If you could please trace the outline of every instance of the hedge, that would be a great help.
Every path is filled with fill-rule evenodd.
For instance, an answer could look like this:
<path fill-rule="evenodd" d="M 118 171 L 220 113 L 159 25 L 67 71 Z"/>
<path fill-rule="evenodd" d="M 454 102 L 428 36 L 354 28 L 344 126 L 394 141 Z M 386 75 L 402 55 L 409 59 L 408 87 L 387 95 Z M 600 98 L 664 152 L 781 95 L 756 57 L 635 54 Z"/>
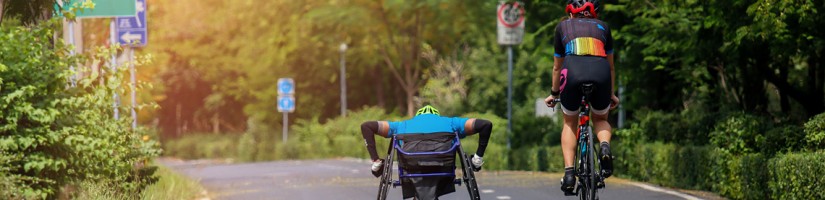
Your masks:
<path fill-rule="evenodd" d="M 657 142 L 630 146 L 614 145 L 615 169 L 617 176 L 664 185 L 662 186 L 713 191 L 732 199 L 825 199 L 825 179 L 821 174 L 825 174 L 825 151 L 801 153 L 778 154 L 772 158 L 760 153 L 747 154 L 735 156 L 710 146 L 682 146 Z"/>
<path fill-rule="evenodd" d="M 777 156 L 768 162 L 769 175 L 771 178 L 768 184 L 772 198 L 777 199 L 825 199 L 825 176 L 821 176 L 825 173 L 825 151 L 820 151 L 816 153 L 794 153 Z"/>

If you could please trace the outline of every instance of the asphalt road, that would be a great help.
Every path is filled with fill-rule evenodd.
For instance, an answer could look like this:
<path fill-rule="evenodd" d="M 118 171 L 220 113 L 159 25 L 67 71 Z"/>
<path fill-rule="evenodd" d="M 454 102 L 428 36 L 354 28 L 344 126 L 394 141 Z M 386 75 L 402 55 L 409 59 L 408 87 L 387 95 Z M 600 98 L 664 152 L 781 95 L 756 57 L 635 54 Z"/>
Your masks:
<path fill-rule="evenodd" d="M 231 200 L 238 199 L 305 200 L 332 199 L 351 199 L 355 200 L 374 199 L 377 193 L 379 179 L 373 177 L 368 170 L 370 166 L 367 162 L 353 159 L 343 159 L 287 161 L 235 164 L 209 160 L 185 161 L 165 158 L 158 161 L 180 173 L 199 181 L 206 189 L 211 199 Z M 515 200 L 562 199 L 576 199 L 576 197 L 565 197 L 559 189 L 561 174 L 538 173 L 534 172 L 490 171 L 476 172 L 482 199 L 511 199 Z M 601 199 L 635 200 L 644 199 L 666 200 L 671 199 L 699 199 L 692 196 L 643 184 L 610 177 L 606 183 L 607 187 L 599 192 Z M 457 192 L 442 196 L 440 200 L 459 200 L 470 199 L 466 189 L 463 185 L 455 187 Z M 390 188 L 390 199 L 401 199 L 401 188 Z"/>

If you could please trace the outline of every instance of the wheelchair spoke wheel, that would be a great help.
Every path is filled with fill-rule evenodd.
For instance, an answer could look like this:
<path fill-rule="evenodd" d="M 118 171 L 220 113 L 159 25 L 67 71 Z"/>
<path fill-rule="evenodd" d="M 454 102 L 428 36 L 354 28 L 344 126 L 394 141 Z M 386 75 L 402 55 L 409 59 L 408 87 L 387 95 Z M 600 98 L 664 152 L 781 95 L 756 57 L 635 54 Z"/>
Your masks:
<path fill-rule="evenodd" d="M 461 161 L 463 175 L 462 179 L 465 184 L 467 188 L 469 193 L 470 199 L 475 200 L 480 200 L 480 196 L 478 187 L 474 172 L 470 163 L 470 157 L 466 155 L 461 148 L 459 153 Z"/>
<path fill-rule="evenodd" d="M 387 198 L 389 187 L 392 183 L 392 174 L 393 158 L 394 150 L 390 150 L 384 164 L 382 176 L 381 175 L 379 190 L 377 199 L 380 200 L 384 200 Z"/>

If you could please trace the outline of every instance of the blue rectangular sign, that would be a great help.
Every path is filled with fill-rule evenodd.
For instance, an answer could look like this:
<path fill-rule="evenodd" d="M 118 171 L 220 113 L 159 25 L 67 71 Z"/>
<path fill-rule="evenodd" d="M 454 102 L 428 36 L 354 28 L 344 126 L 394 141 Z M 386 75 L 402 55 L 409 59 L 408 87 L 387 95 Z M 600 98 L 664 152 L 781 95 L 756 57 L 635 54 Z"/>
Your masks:
<path fill-rule="evenodd" d="M 129 17 L 117 17 L 115 23 L 117 35 L 118 42 L 123 45 L 136 46 L 140 47 L 145 46 L 148 42 L 148 35 L 146 19 L 146 5 L 145 0 L 135 0 L 136 6 L 136 15 Z"/>

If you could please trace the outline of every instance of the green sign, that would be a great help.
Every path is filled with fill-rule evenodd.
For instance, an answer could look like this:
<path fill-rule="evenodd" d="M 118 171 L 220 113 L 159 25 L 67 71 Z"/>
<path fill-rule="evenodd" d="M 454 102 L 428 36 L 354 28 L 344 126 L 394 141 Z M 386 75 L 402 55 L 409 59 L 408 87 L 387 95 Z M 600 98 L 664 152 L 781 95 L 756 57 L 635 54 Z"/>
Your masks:
<path fill-rule="evenodd" d="M 137 11 L 136 8 L 136 0 L 87 0 L 94 4 L 93 8 L 84 8 L 80 9 L 75 13 L 77 18 L 103 18 L 108 17 L 131 16 L 135 16 Z M 75 6 L 82 7 L 82 5 L 86 0 L 69 0 L 62 4 L 63 10 L 69 10 L 70 8 Z M 63 0 L 58 0 L 59 2 Z"/>

